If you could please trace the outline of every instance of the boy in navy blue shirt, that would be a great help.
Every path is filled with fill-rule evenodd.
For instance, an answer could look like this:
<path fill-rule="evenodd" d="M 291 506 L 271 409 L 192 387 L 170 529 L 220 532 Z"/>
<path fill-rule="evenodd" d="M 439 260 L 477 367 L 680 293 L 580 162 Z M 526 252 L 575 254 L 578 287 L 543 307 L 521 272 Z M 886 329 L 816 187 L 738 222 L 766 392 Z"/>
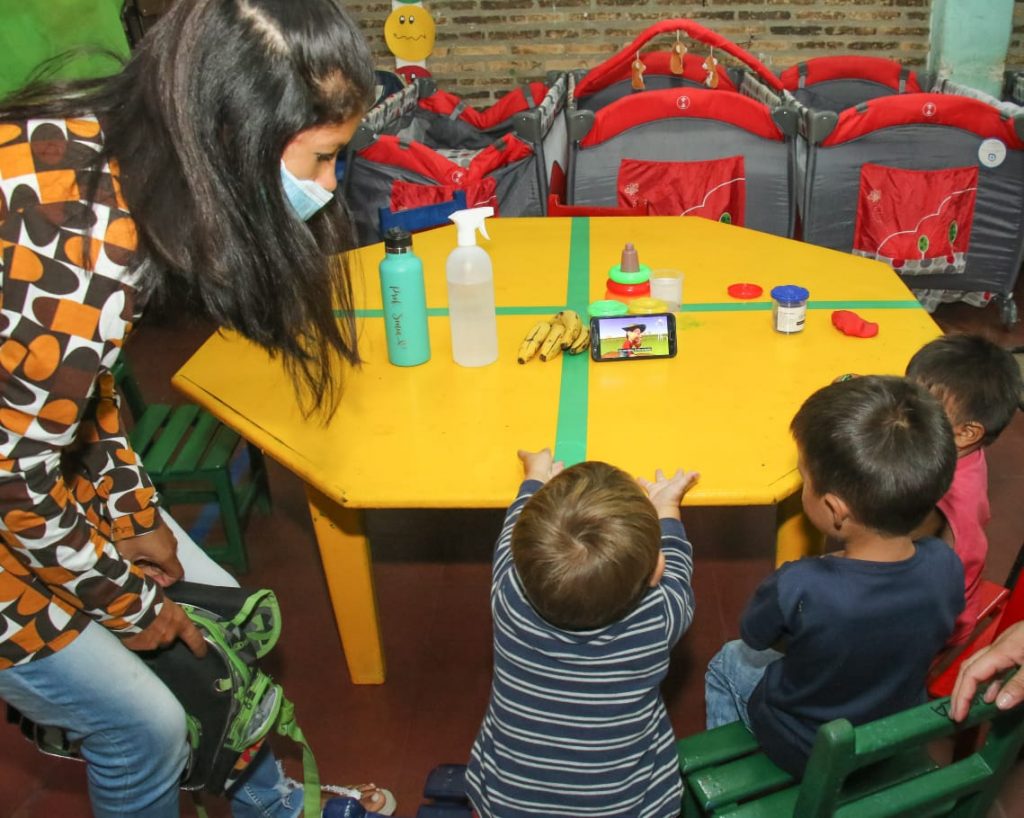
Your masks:
<path fill-rule="evenodd" d="M 790 424 L 798 449 L 804 512 L 817 529 L 842 545 L 843 551 L 787 563 L 760 584 L 741 619 L 741 639 L 726 644 L 710 663 L 706 677 L 707 727 L 743 720 L 772 761 L 795 777 L 802 775 L 818 726 L 841 716 L 859 725 L 923 702 L 928 666 L 945 643 L 964 604 L 963 567 L 947 544 L 931 536 L 914 541 L 909 537 L 950 486 L 957 458 L 953 437 L 944 409 L 924 388 L 898 377 L 864 377 L 824 387 L 807 399 Z"/>

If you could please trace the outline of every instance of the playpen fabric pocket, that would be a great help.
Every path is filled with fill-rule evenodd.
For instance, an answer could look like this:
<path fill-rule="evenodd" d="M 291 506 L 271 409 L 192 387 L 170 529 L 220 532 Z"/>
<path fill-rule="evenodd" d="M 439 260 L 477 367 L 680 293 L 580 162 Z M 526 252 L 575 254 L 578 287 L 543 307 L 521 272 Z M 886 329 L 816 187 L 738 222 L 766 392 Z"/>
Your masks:
<path fill-rule="evenodd" d="M 886 262 L 902 274 L 942 273 L 963 273 L 966 267 L 978 185 L 978 170 L 976 166 L 925 170 L 910 170 L 868 163 L 862 166 L 853 248 L 855 253 Z"/>
<path fill-rule="evenodd" d="M 457 190 L 465 191 L 466 207 L 472 208 L 490 206 L 495 209 L 495 215 L 499 215 L 499 204 L 497 194 L 497 184 L 494 178 L 486 177 L 460 187 L 456 185 L 443 185 L 421 184 L 396 179 L 392 184 L 390 204 L 391 211 L 396 213 L 414 208 L 450 202 Z"/>
<path fill-rule="evenodd" d="M 746 183 L 743 156 L 731 156 L 718 159 L 702 161 L 673 161 L 669 162 L 623 159 L 620 165 L 617 180 L 618 202 L 621 207 L 637 208 L 646 206 L 650 215 L 691 215 L 743 226 L 745 217 Z"/>

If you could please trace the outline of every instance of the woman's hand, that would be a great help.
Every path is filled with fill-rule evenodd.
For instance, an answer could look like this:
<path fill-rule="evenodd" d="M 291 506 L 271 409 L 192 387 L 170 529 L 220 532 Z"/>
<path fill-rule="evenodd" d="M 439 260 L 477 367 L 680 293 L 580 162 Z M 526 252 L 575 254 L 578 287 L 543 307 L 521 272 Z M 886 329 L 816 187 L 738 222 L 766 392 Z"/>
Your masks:
<path fill-rule="evenodd" d="M 685 495 L 699 480 L 699 473 L 680 469 L 670 478 L 666 477 L 660 468 L 656 471 L 654 483 L 642 477 L 637 477 L 637 482 L 646 490 L 659 518 L 667 518 L 680 519 L 680 512 L 679 507 L 682 499 Z"/>
<path fill-rule="evenodd" d="M 175 536 L 165 522 L 161 519 L 158 527 L 147 533 L 115 541 L 115 546 L 122 557 L 136 564 L 161 587 L 166 587 L 183 578 L 183 569 L 177 557 L 177 544 Z"/>
<path fill-rule="evenodd" d="M 142 652 L 170 646 L 180 638 L 197 658 L 206 656 L 207 646 L 200 631 L 176 603 L 165 597 L 160 611 L 155 619 L 142 631 L 123 640 L 124 646 L 133 651 Z"/>
<path fill-rule="evenodd" d="M 549 447 L 537 452 L 532 452 L 524 450 L 518 450 L 517 454 L 522 462 L 524 471 L 524 480 L 537 480 L 544 483 L 564 470 L 564 463 L 560 461 L 553 461 L 553 456 Z"/>
<path fill-rule="evenodd" d="M 1020 622 L 1007 629 L 988 647 L 977 652 L 962 664 L 951 698 L 950 717 L 955 721 L 962 721 L 967 714 L 972 700 L 980 683 L 987 681 L 1000 672 L 1024 663 L 1024 622 Z M 998 708 L 1005 710 L 1021 704 L 1024 699 L 1024 670 L 1020 670 L 1002 685 L 998 680 L 989 685 L 983 697 L 985 702 L 991 703 L 995 699 Z"/>

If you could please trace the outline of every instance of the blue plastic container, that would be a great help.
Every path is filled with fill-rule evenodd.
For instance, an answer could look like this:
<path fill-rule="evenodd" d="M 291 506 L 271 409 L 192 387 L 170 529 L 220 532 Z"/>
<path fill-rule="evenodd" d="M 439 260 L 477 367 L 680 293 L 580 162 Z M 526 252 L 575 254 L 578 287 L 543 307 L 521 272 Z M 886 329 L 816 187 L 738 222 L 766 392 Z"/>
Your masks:
<path fill-rule="evenodd" d="M 804 330 L 809 292 L 806 288 L 795 285 L 781 285 L 771 289 L 773 328 L 778 332 L 785 334 L 797 333 Z"/>

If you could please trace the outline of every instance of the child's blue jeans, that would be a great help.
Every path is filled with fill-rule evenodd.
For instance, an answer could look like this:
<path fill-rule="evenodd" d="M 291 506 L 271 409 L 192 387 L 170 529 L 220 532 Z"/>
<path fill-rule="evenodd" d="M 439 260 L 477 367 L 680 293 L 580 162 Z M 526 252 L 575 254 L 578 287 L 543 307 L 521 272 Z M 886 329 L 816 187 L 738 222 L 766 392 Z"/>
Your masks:
<path fill-rule="evenodd" d="M 725 644 L 709 663 L 705 678 L 706 728 L 710 729 L 740 720 L 750 729 L 747 705 L 750 697 L 763 676 L 768 665 L 782 657 L 781 653 L 771 649 L 760 651 L 752 649 L 741 640 L 734 640 Z"/>
<path fill-rule="evenodd" d="M 82 740 L 81 752 L 86 761 L 90 801 L 95 818 L 179 818 L 178 783 L 187 760 L 185 713 L 175 697 L 138 657 L 102 626 L 91 622 L 71 644 L 46 658 L 0 671 L 0 697 L 37 723 L 64 727 L 70 738 Z M 283 776 L 271 752 L 263 752 L 230 798 L 234 818 L 295 818 L 302 809 L 302 791 Z M 173 521 L 168 520 L 178 539 L 178 555 L 189 580 L 219 585 L 237 585 L 234 579 L 203 553 Z"/>

